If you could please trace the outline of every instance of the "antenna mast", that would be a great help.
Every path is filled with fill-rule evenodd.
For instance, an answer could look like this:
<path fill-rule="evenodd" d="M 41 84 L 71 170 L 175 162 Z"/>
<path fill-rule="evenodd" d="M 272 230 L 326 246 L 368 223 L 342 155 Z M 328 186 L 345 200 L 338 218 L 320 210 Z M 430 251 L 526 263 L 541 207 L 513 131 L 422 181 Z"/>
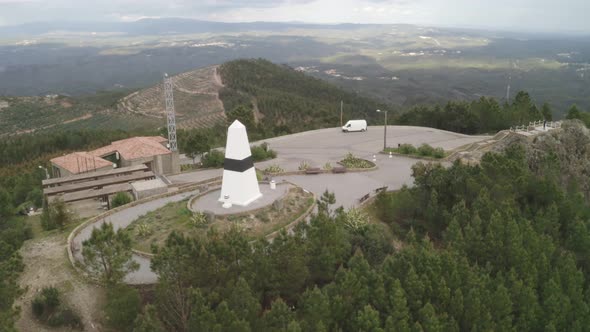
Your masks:
<path fill-rule="evenodd" d="M 164 77 L 164 82 L 165 102 L 167 117 L 168 135 L 169 149 L 174 152 L 177 151 L 176 125 L 174 104 L 173 95 L 173 90 L 172 81 L 170 77 L 165 72 Z"/>
<path fill-rule="evenodd" d="M 509 74 L 507 89 L 506 94 L 506 102 L 509 102 L 510 98 L 510 93 L 511 85 L 510 87 L 511 79 L 511 74 Z"/>
<path fill-rule="evenodd" d="M 509 103 L 510 98 L 511 80 L 513 65 L 512 60 L 509 60 L 508 82 L 506 92 L 506 102 Z"/>

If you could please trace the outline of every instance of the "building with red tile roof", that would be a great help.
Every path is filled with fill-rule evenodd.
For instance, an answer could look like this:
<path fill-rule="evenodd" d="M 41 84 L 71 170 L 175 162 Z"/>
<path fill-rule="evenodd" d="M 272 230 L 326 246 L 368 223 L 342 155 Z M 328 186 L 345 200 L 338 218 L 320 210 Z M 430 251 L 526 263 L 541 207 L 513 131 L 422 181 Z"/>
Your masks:
<path fill-rule="evenodd" d="M 153 137 L 134 137 L 113 142 L 109 145 L 89 152 L 91 154 L 98 157 L 102 157 L 114 154 L 118 152 L 121 157 L 127 160 L 131 160 L 141 158 L 152 157 L 156 155 L 172 154 L 166 147 L 167 139 L 157 136 Z"/>
<path fill-rule="evenodd" d="M 53 166 L 54 176 L 58 177 L 102 170 L 111 169 L 114 163 L 86 152 L 75 152 L 73 153 L 58 157 L 50 160 Z"/>
<path fill-rule="evenodd" d="M 134 137 L 113 142 L 109 145 L 87 152 L 77 152 L 57 158 L 51 160 L 55 177 L 59 177 L 99 170 L 109 167 L 113 167 L 113 162 L 118 167 L 125 167 L 143 164 L 147 165 L 149 169 L 159 174 L 170 174 L 180 172 L 179 168 L 178 155 L 173 153 L 166 147 L 167 139 L 159 136 L 148 136 L 144 137 Z"/>

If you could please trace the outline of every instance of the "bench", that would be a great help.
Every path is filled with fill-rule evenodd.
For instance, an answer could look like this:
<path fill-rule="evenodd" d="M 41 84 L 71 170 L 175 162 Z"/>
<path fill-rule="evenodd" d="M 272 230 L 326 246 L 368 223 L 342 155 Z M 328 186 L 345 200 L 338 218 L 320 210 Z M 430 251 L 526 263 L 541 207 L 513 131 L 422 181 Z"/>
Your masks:
<path fill-rule="evenodd" d="M 314 168 L 308 168 L 305 170 L 305 174 L 318 174 L 322 173 L 322 171 L 321 169 L 317 167 L 312 167 Z"/>
<path fill-rule="evenodd" d="M 342 166 L 337 166 L 332 168 L 332 172 L 336 174 L 339 173 L 346 173 L 347 170 L 346 167 Z"/>
<path fill-rule="evenodd" d="M 388 186 L 383 186 L 385 187 L 382 187 L 375 189 L 375 193 L 385 192 L 388 188 Z"/>
<path fill-rule="evenodd" d="M 367 194 L 365 195 L 359 199 L 359 203 L 361 203 L 365 201 L 370 198 L 370 194 Z"/>

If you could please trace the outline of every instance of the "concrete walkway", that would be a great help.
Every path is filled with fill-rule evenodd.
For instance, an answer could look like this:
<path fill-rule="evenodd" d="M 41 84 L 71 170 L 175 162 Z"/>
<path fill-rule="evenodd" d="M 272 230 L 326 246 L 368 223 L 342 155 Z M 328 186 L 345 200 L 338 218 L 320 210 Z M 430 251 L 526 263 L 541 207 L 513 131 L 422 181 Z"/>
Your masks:
<path fill-rule="evenodd" d="M 82 229 L 78 235 L 74 237 L 73 242 L 74 246 L 81 249 L 73 253 L 76 260 L 83 261 L 82 252 L 82 242 L 90 238 L 93 229 L 99 227 L 105 222 L 112 223 L 115 230 L 128 227 L 134 220 L 147 213 L 156 210 L 171 202 L 177 202 L 188 198 L 198 193 L 198 191 L 193 191 L 155 200 L 136 206 L 125 209 L 111 215 L 100 221 Z M 153 283 L 157 281 L 157 275 L 150 270 L 150 261 L 142 256 L 134 255 L 133 259 L 140 264 L 140 269 L 132 273 L 128 274 L 125 281 L 131 284 L 138 284 Z"/>
<path fill-rule="evenodd" d="M 262 196 L 258 199 L 247 206 L 234 205 L 230 208 L 223 208 L 221 202 L 219 202 L 221 188 L 208 193 L 194 200 L 191 206 L 191 210 L 196 211 L 210 211 L 218 215 L 224 215 L 242 213 L 258 209 L 272 204 L 276 200 L 284 196 L 287 192 L 293 186 L 287 183 L 279 183 L 275 190 L 271 190 L 268 184 L 261 184 L 259 185 Z"/>
<path fill-rule="evenodd" d="M 287 171 L 297 170 L 301 162 L 305 161 L 314 166 L 321 166 L 328 162 L 334 165 L 350 151 L 358 157 L 371 160 L 376 154 L 378 169 L 368 172 L 337 174 L 299 175 L 277 177 L 277 182 L 285 179 L 319 196 L 326 190 L 334 192 L 337 200 L 336 206 L 352 207 L 358 204 L 360 198 L 380 187 L 388 186 L 389 190 L 396 190 L 405 185 L 412 185 L 411 168 L 418 160 L 404 157 L 390 157 L 377 154 L 383 147 L 383 126 L 370 128 L 366 133 L 343 133 L 337 128 L 322 129 L 264 140 L 279 154 L 277 159 L 255 164 L 257 168 L 262 169 L 271 164 L 277 164 Z M 406 143 L 418 146 L 424 143 L 450 150 L 471 143 L 489 139 L 491 136 L 469 136 L 430 128 L 403 126 L 387 126 L 387 146 L 394 146 Z M 92 229 L 105 221 L 113 223 L 115 229 L 124 228 L 140 216 L 160 208 L 168 203 L 183 200 L 198 192 L 194 191 L 156 200 L 118 212 L 97 223 L 90 225 L 81 231 L 74 239 L 76 247 L 81 248 L 81 243 L 90 237 Z M 135 255 L 133 259 L 140 263 L 141 269 L 128 275 L 125 280 L 131 284 L 155 283 L 158 277 L 149 267 L 149 259 Z M 222 169 L 214 169 L 180 174 L 167 177 L 174 183 L 195 183 L 222 175 Z M 82 260 L 81 249 L 74 254 L 76 259 Z"/>

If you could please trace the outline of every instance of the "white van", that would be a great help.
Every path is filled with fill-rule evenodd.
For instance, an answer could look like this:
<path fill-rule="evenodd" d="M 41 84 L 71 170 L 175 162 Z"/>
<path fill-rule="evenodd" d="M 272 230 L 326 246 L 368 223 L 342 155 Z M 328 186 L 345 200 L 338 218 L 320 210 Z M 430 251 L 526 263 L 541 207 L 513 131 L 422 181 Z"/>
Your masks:
<path fill-rule="evenodd" d="M 349 120 L 342 128 L 343 133 L 344 132 L 350 132 L 359 131 L 363 132 L 367 130 L 367 124 L 366 120 Z"/>

